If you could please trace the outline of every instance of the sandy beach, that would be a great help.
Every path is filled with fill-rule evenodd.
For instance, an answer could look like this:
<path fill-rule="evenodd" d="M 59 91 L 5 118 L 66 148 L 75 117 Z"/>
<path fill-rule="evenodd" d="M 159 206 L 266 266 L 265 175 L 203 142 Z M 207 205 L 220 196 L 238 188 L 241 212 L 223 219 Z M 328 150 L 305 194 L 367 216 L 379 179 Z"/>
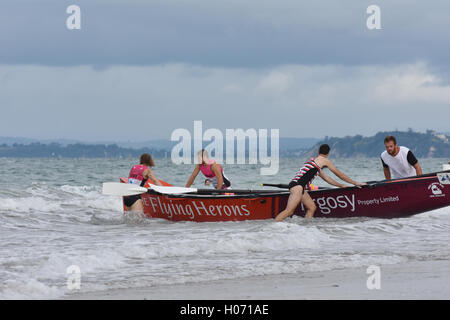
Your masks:
<path fill-rule="evenodd" d="M 450 299 L 450 260 L 436 261 L 410 262 L 398 264 L 381 266 L 380 289 L 368 290 L 366 282 L 370 275 L 366 273 L 367 268 L 346 269 L 323 272 L 313 272 L 302 274 L 291 274 L 262 276 L 236 279 L 151 287 L 142 288 L 92 292 L 75 292 L 65 297 L 65 299 L 115 299 L 125 300 L 130 299 L 164 300 L 168 299 L 185 300 L 201 300 L 220 299 L 245 300 L 249 299 L 288 300 L 321 299 Z"/>

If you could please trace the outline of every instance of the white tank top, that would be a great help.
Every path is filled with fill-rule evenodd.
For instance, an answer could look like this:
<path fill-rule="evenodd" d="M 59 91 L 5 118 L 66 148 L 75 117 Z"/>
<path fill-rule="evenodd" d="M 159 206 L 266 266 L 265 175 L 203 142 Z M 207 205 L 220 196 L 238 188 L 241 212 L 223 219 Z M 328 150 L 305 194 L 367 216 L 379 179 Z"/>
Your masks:
<path fill-rule="evenodd" d="M 408 162 L 407 157 L 408 153 L 410 150 L 406 147 L 400 146 L 399 153 L 394 157 L 390 155 L 385 151 L 380 155 L 385 164 L 389 166 L 392 174 L 392 178 L 394 179 L 412 176 L 416 176 L 416 171 L 414 167 Z"/>

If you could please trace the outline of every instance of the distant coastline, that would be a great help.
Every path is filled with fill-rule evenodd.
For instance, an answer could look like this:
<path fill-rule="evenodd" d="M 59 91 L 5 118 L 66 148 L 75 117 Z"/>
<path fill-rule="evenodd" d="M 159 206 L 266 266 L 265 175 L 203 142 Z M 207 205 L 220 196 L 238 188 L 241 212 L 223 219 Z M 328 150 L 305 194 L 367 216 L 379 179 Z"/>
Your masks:
<path fill-rule="evenodd" d="M 323 139 L 313 138 L 280 138 L 279 157 L 307 157 L 316 154 L 319 144 L 328 143 L 332 149 L 332 156 L 336 158 L 359 157 L 378 157 L 384 149 L 383 140 L 386 135 L 390 134 L 396 136 L 399 145 L 404 145 L 411 149 L 417 157 L 426 158 L 450 158 L 450 133 L 439 133 L 429 130 L 424 133 L 410 131 L 393 131 L 379 132 L 373 136 L 367 137 L 360 135 L 341 137 L 327 137 Z M 72 140 L 39 140 L 23 138 L 0 137 L 0 158 L 135 158 L 144 152 L 149 153 L 155 158 L 170 158 L 172 148 L 177 142 L 162 139 L 144 142 L 92 143 L 83 143 Z"/>
<path fill-rule="evenodd" d="M 398 145 L 408 147 L 417 157 L 424 158 L 450 158 L 450 135 L 429 130 L 424 133 L 417 132 L 411 130 L 407 131 L 391 131 L 379 132 L 373 136 L 369 137 L 364 137 L 361 135 L 342 137 L 344 138 L 331 137 L 327 137 L 323 140 L 319 142 L 305 153 L 305 157 L 315 155 L 320 144 L 325 143 L 329 144 L 333 152 L 332 156 L 337 158 L 360 157 L 378 157 L 384 150 L 384 138 L 388 135 L 392 135 L 396 137 Z"/>
<path fill-rule="evenodd" d="M 37 142 L 35 142 L 28 144 L 18 144 L 8 145 L 4 144 L 0 145 L 0 157 L 7 158 L 137 158 L 143 153 L 150 153 L 153 157 L 158 158 L 170 157 L 170 151 L 161 149 L 145 148 L 136 149 L 119 147 L 118 145 L 114 144 L 109 145 L 95 144 L 80 144 L 82 143 L 63 145 L 56 143 L 45 144 Z"/>

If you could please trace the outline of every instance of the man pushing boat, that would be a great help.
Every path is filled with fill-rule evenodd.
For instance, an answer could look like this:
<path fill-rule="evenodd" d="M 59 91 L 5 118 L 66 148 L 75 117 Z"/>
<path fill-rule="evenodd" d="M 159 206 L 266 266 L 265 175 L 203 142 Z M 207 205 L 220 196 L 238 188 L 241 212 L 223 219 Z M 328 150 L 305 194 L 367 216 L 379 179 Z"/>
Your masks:
<path fill-rule="evenodd" d="M 328 183 L 335 186 L 342 188 L 347 186 L 340 183 L 327 176 L 322 170 L 323 168 L 327 167 L 337 176 L 341 179 L 349 183 L 359 187 L 367 183 L 361 183 L 353 180 L 336 168 L 332 161 L 328 159 L 330 148 L 328 144 L 322 144 L 319 149 L 318 156 L 309 160 L 303 165 L 289 184 L 290 194 L 286 208 L 276 216 L 275 221 L 282 221 L 293 214 L 300 202 L 306 207 L 306 218 L 312 218 L 315 212 L 317 207 L 309 194 L 305 190 L 315 177 L 318 175 Z"/>
<path fill-rule="evenodd" d="M 386 179 L 391 179 L 391 171 L 394 179 L 408 177 L 418 175 L 422 175 L 422 169 L 412 151 L 406 147 L 397 145 L 396 139 L 393 135 L 388 135 L 384 140 L 386 150 L 381 154 L 381 159 L 383 167 L 384 174 Z"/>

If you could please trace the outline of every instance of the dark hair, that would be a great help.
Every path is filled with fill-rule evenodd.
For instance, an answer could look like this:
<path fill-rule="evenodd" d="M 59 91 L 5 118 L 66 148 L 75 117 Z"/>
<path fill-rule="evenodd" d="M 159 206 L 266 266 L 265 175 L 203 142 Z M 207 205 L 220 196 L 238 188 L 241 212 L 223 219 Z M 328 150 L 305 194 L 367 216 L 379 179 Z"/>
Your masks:
<path fill-rule="evenodd" d="M 393 141 L 395 146 L 396 144 L 397 146 L 396 138 L 394 136 L 390 135 L 389 135 L 385 137 L 384 141 L 385 145 L 387 142 Z"/>
<path fill-rule="evenodd" d="M 140 164 L 146 165 L 150 167 L 153 167 L 155 165 L 153 160 L 150 154 L 146 153 L 145 153 L 140 156 Z"/>
<path fill-rule="evenodd" d="M 330 146 L 327 144 L 322 144 L 319 148 L 319 154 L 323 154 L 325 155 L 329 154 L 330 150 Z"/>

